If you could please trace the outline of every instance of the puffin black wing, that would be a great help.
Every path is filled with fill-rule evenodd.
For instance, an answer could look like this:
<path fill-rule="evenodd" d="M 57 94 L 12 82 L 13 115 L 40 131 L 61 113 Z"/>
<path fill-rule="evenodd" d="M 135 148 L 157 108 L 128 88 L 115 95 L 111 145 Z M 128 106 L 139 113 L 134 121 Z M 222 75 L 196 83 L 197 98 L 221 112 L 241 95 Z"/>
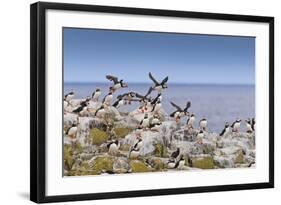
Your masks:
<path fill-rule="evenodd" d="M 180 107 L 171 101 L 171 103 L 170 101 L 171 105 L 177 109 L 177 111 L 184 111 L 180 108 L 182 107 Z"/>
<path fill-rule="evenodd" d="M 151 72 L 149 72 L 149 78 L 153 81 L 155 85 L 159 85 L 159 84 L 156 79 L 152 76 Z"/>
<path fill-rule="evenodd" d="M 117 84 L 118 82 L 118 78 L 114 76 L 110 75 L 106 75 L 106 78 L 109 80 L 114 82 L 114 84 Z"/>
<path fill-rule="evenodd" d="M 188 101 L 184 110 L 185 112 L 191 107 L 191 103 L 192 102 Z"/>
<path fill-rule="evenodd" d="M 179 112 L 177 110 L 175 111 L 169 115 L 171 116 L 169 117 L 174 117 L 176 112 Z"/>
<path fill-rule="evenodd" d="M 84 106 L 79 106 L 78 108 L 72 111 L 72 112 L 77 113 L 81 112 L 82 111 Z"/>
<path fill-rule="evenodd" d="M 121 100 L 123 98 L 119 99 L 118 100 L 114 102 L 112 106 L 114 107 L 118 107 L 117 106 Z"/>
<path fill-rule="evenodd" d="M 177 158 L 180 152 L 180 150 L 178 149 L 171 154 L 171 158 Z"/>
<path fill-rule="evenodd" d="M 162 85 L 168 82 L 168 76 L 164 78 L 161 83 Z"/>
<path fill-rule="evenodd" d="M 225 132 L 225 127 L 220 134 L 219 136 L 223 136 Z"/>
<path fill-rule="evenodd" d="M 93 98 L 96 92 L 94 91 L 92 94 L 92 98 Z"/>

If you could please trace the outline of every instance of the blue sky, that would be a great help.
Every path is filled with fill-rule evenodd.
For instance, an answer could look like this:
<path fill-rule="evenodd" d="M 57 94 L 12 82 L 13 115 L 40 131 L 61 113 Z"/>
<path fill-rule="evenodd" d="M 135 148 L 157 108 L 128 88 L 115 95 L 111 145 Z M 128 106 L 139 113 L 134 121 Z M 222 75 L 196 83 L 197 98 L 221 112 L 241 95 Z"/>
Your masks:
<path fill-rule="evenodd" d="M 105 74 L 110 74 L 115 75 L 123 79 L 127 82 L 147 83 L 151 83 L 148 77 L 148 72 L 151 72 L 159 80 L 169 75 L 169 83 L 206 84 L 255 84 L 255 38 L 251 37 L 214 36 L 210 35 L 173 34 L 149 32 L 140 32 L 120 31 L 89 29 L 80 29 L 64 28 L 64 82 L 108 82 L 105 78 Z"/>

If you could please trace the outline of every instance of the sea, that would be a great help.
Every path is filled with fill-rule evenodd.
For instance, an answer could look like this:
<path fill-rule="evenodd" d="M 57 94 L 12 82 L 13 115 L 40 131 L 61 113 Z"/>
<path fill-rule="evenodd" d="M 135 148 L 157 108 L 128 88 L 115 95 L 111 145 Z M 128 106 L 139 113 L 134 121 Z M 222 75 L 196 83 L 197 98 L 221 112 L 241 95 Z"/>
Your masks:
<path fill-rule="evenodd" d="M 255 85 L 228 85 L 206 84 L 173 84 L 169 83 L 168 88 L 163 91 L 162 106 L 168 115 L 169 114 L 176 110 L 170 103 L 171 101 L 184 108 L 188 100 L 192 102 L 189 111 L 195 113 L 196 120 L 194 125 L 197 127 L 200 119 L 205 118 L 208 120 L 208 130 L 212 132 L 221 132 L 224 127 L 225 122 L 229 122 L 230 124 L 238 118 L 242 119 L 241 130 L 245 130 L 245 119 L 255 117 Z M 104 95 L 106 95 L 109 89 L 110 83 L 74 83 L 66 82 L 64 85 L 64 94 L 68 93 L 70 90 L 74 90 L 75 94 L 75 99 L 81 99 L 91 95 L 95 90 L 96 88 L 100 88 L 102 92 L 101 101 Z M 128 92 L 133 91 L 145 96 L 151 84 L 133 83 L 129 83 L 127 88 L 119 89 L 114 97 L 114 101 L 117 95 Z M 140 105 L 134 101 L 131 105 L 127 105 L 120 109 L 127 112 L 135 109 Z M 154 90 L 151 95 L 154 97 L 158 94 Z M 186 118 L 182 120 L 184 124 Z"/>

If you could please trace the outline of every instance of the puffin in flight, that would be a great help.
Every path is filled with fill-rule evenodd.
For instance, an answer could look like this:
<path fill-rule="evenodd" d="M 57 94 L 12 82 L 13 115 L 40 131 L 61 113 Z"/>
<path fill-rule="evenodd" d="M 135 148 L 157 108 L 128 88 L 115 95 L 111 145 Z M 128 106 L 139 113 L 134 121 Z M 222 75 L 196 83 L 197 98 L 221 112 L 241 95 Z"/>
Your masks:
<path fill-rule="evenodd" d="M 118 80 L 118 78 L 114 76 L 110 75 L 106 75 L 106 78 L 111 81 L 113 82 L 113 86 L 112 87 L 114 93 L 117 89 L 122 88 L 128 87 L 129 86 L 125 83 L 124 83 L 122 79 L 120 80 Z"/>
<path fill-rule="evenodd" d="M 182 117 L 184 116 L 188 116 L 189 114 L 188 110 L 191 106 L 191 102 L 189 101 L 188 101 L 185 108 L 183 109 L 179 106 L 172 102 L 170 102 L 172 106 L 176 108 L 176 112 L 175 110 L 174 112 L 170 114 L 170 117 L 174 117 L 177 121 L 178 120 Z"/>
<path fill-rule="evenodd" d="M 150 88 L 149 93 L 153 90 L 159 91 L 157 92 L 159 93 L 163 92 L 161 91 L 169 87 L 167 85 L 168 80 L 168 76 L 165 77 L 161 82 L 160 84 L 152 75 L 150 71 L 149 74 L 149 78 L 153 81 L 154 85 Z"/>

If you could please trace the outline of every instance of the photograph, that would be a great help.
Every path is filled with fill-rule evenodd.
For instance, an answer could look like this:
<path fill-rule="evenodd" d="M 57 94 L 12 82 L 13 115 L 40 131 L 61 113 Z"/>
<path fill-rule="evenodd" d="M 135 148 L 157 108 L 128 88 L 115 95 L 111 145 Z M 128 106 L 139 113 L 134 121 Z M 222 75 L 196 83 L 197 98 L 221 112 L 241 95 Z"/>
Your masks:
<path fill-rule="evenodd" d="M 105 175 L 110 174 L 128 174 L 150 172 L 181 172 L 200 171 L 214 169 L 256 169 L 255 153 L 255 37 L 250 36 L 211 35 L 191 33 L 177 33 L 86 28 L 64 27 L 62 31 L 63 39 L 63 117 L 62 121 L 63 131 L 63 162 L 62 172 L 63 176 Z"/>

